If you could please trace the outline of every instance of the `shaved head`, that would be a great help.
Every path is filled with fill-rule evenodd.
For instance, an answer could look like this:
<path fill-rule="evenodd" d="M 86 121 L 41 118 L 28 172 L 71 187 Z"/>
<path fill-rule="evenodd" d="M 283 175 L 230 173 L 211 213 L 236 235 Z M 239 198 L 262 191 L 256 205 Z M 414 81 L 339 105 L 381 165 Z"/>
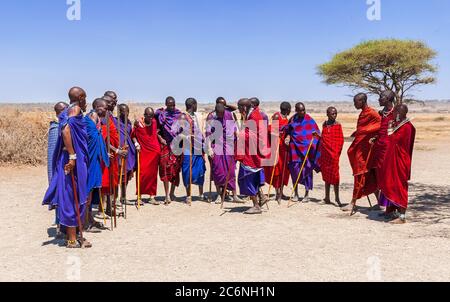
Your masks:
<path fill-rule="evenodd" d="M 253 107 L 256 108 L 260 106 L 260 100 L 258 98 L 254 97 L 252 98 L 250 98 L 250 102 L 251 102 Z"/>
<path fill-rule="evenodd" d="M 76 104 L 80 107 L 83 112 L 85 112 L 87 107 L 86 106 L 86 100 L 87 96 L 85 91 L 82 88 L 78 87 L 72 87 L 69 91 L 68 95 L 70 100 L 71 105 L 72 104 Z"/>
<path fill-rule="evenodd" d="M 117 100 L 118 96 L 117 95 L 114 91 L 108 91 L 106 92 L 105 92 L 104 96 L 108 96 L 115 100 Z"/>
<path fill-rule="evenodd" d="M 151 107 L 147 107 L 144 112 L 144 115 L 154 115 L 154 109 Z"/>
<path fill-rule="evenodd" d="M 367 105 L 368 98 L 367 94 L 363 93 L 358 93 L 354 98 L 354 104 L 356 109 L 360 110 L 364 109 Z"/>
<path fill-rule="evenodd" d="M 65 109 L 69 107 L 69 104 L 68 104 L 64 102 L 60 102 L 58 103 L 54 106 L 54 110 L 57 116 L 59 116 Z"/>
<path fill-rule="evenodd" d="M 306 108 L 304 104 L 305 103 L 300 102 L 296 104 L 295 109 L 296 113 L 299 118 L 304 118 L 306 115 Z"/>
<path fill-rule="evenodd" d="M 95 99 L 92 106 L 95 111 L 95 108 L 102 105 L 106 107 L 107 107 L 107 101 L 102 98 L 99 98 Z"/>
<path fill-rule="evenodd" d="M 82 88 L 78 87 L 72 87 L 69 91 L 68 95 L 71 103 L 79 102 L 82 97 L 86 98 L 86 93 Z"/>

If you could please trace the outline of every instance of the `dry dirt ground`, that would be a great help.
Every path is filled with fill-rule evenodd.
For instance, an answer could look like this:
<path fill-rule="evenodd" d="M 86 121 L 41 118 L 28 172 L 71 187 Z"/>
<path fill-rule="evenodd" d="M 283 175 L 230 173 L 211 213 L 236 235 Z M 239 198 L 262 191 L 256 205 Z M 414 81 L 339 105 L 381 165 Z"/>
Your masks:
<path fill-rule="evenodd" d="M 66 250 L 54 238 L 53 214 L 40 204 L 47 185 L 46 167 L 0 167 L 0 281 L 241 281 L 450 281 L 450 163 L 449 144 L 450 120 L 447 114 L 428 114 L 417 112 L 416 123 L 419 131 L 411 185 L 411 208 L 409 212 L 409 225 L 394 226 L 379 220 L 377 214 L 364 210 L 351 218 L 340 212 L 338 208 L 319 204 L 323 194 L 323 185 L 319 174 L 315 176 L 316 189 L 311 196 L 317 201 L 288 208 L 286 202 L 281 206 L 271 202 L 270 210 L 261 216 L 251 217 L 241 214 L 245 207 L 229 204 L 223 212 L 219 206 L 196 202 L 190 207 L 178 202 L 167 207 L 146 205 L 140 211 L 129 207 L 128 220 L 119 219 L 115 232 L 106 231 L 101 234 L 87 234 L 88 238 L 95 246 L 89 250 Z M 342 200 L 349 202 L 352 190 L 352 178 L 347 157 L 343 154 L 341 167 L 342 183 Z M 356 117 L 354 113 L 341 116 L 347 136 L 351 133 Z M 322 114 L 314 114 L 318 121 L 323 122 Z M 184 197 L 184 190 L 178 189 L 177 196 Z M 128 193 L 131 198 L 135 198 L 131 186 Z M 363 208 L 368 206 L 367 200 L 360 203 Z M 164 189 L 159 185 L 159 194 Z"/>

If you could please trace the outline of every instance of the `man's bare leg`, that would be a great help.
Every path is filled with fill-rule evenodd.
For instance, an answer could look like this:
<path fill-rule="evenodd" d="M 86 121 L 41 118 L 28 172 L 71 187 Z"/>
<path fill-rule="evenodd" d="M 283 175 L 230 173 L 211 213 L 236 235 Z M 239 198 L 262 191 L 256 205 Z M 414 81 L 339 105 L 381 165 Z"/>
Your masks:
<path fill-rule="evenodd" d="M 325 183 L 325 196 L 326 194 L 324 201 L 327 204 L 331 204 L 330 193 L 331 189 L 331 185 L 327 183 Z"/>
<path fill-rule="evenodd" d="M 176 187 L 174 183 L 171 183 L 170 195 L 170 199 L 172 202 L 176 201 L 175 191 Z"/>
<path fill-rule="evenodd" d="M 66 247 L 69 248 L 78 248 L 82 247 L 89 248 L 93 246 L 84 238 L 84 242 L 80 241 L 77 240 L 77 228 L 75 227 L 68 227 L 66 228 L 67 236 L 67 242 Z"/>
<path fill-rule="evenodd" d="M 335 200 L 339 207 L 342 207 L 342 204 L 340 200 L 340 186 L 338 185 L 334 185 L 335 199 Z"/>
<path fill-rule="evenodd" d="M 165 200 L 164 204 L 167 205 L 171 203 L 171 201 L 169 191 L 169 183 L 168 181 L 164 181 L 165 198 Z"/>

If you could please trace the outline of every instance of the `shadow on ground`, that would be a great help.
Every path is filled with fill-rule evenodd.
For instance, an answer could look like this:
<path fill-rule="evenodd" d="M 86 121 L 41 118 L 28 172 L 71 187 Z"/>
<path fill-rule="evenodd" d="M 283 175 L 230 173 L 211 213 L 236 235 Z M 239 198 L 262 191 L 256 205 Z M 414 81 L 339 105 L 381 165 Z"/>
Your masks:
<path fill-rule="evenodd" d="M 428 185 L 417 183 L 413 183 L 410 187 L 410 197 L 409 220 L 413 222 L 418 222 L 427 224 L 450 223 L 450 186 L 440 186 Z"/>

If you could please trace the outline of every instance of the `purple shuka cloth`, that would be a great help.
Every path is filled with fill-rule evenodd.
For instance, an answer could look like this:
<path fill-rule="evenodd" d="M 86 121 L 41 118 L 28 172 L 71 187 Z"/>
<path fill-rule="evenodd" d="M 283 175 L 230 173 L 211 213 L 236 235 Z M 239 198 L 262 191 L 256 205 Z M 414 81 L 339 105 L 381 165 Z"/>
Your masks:
<path fill-rule="evenodd" d="M 177 109 L 176 108 L 173 112 L 164 109 L 160 109 L 155 112 L 155 117 L 158 122 L 158 127 L 161 131 L 161 135 L 163 139 L 167 142 L 169 146 L 177 135 L 176 131 L 173 126 L 175 123 L 179 118 L 182 113 Z"/>
<path fill-rule="evenodd" d="M 299 184 L 305 186 L 306 190 L 310 191 L 313 190 L 313 174 L 314 170 L 310 161 L 307 161 L 304 168 L 300 179 Z M 302 164 L 301 162 L 292 162 L 288 164 L 291 175 L 294 185 L 297 181 L 300 171 Z"/>
<path fill-rule="evenodd" d="M 239 174 L 239 183 L 240 191 L 241 195 L 250 197 L 257 196 L 261 187 L 265 186 L 265 181 L 264 170 L 262 169 L 257 172 L 255 172 L 241 164 Z"/>
<path fill-rule="evenodd" d="M 231 112 L 225 111 L 223 119 L 220 119 L 214 112 L 209 115 L 207 121 L 207 128 L 206 135 L 208 139 L 215 131 L 214 125 L 210 122 L 215 121 L 222 124 L 223 133 L 219 137 L 212 145 L 213 150 L 215 155 L 212 161 L 212 178 L 217 187 L 224 187 L 226 183 L 226 179 L 230 170 L 231 172 L 227 188 L 229 190 L 235 191 L 237 187 L 236 184 L 236 161 L 234 155 L 234 145 L 235 139 L 234 137 L 237 127 Z"/>
<path fill-rule="evenodd" d="M 314 119 L 307 114 L 302 120 L 296 115 L 292 118 L 287 126 L 283 129 L 291 138 L 290 149 L 291 159 L 289 166 L 294 185 L 296 183 L 303 163 L 309 148 L 311 141 L 313 141 L 308 158 L 306 161 L 305 166 L 300 179 L 299 184 L 304 185 L 307 190 L 313 190 L 313 171 L 320 172 L 319 160 L 321 155 L 319 151 L 319 140 L 313 137 L 313 133 L 315 132 L 319 134 L 321 133 Z"/>
<path fill-rule="evenodd" d="M 64 146 L 62 135 L 62 131 L 66 126 L 70 127 L 73 145 L 77 157 L 76 166 L 73 172 L 75 176 L 75 181 L 77 189 L 80 208 L 81 217 L 83 217 L 86 209 L 86 205 L 88 197 L 87 181 L 88 167 L 88 158 L 87 133 L 84 119 L 82 114 L 74 117 L 69 117 L 69 113 L 72 107 L 68 107 L 59 117 L 59 135 L 53 158 L 53 162 L 54 172 L 51 183 L 44 197 L 43 205 L 48 205 L 52 208 L 57 207 L 57 209 L 61 225 L 67 227 L 78 227 L 74 196 L 74 187 L 73 189 L 71 174 L 65 176 L 64 167 L 69 162 L 69 155 Z"/>
<path fill-rule="evenodd" d="M 134 171 L 136 167 L 136 149 L 131 137 L 132 128 L 132 124 L 129 120 L 126 128 L 125 126 L 122 120 L 121 119 L 120 128 L 120 146 L 124 146 L 125 137 L 127 134 L 127 145 L 129 146 L 127 159 L 126 160 L 126 168 L 128 173 Z M 117 117 L 114 117 L 113 120 L 116 127 L 118 126 Z M 121 167 L 121 161 L 119 161 L 119 167 Z M 127 133 L 126 135 L 125 128 L 127 129 Z"/>

